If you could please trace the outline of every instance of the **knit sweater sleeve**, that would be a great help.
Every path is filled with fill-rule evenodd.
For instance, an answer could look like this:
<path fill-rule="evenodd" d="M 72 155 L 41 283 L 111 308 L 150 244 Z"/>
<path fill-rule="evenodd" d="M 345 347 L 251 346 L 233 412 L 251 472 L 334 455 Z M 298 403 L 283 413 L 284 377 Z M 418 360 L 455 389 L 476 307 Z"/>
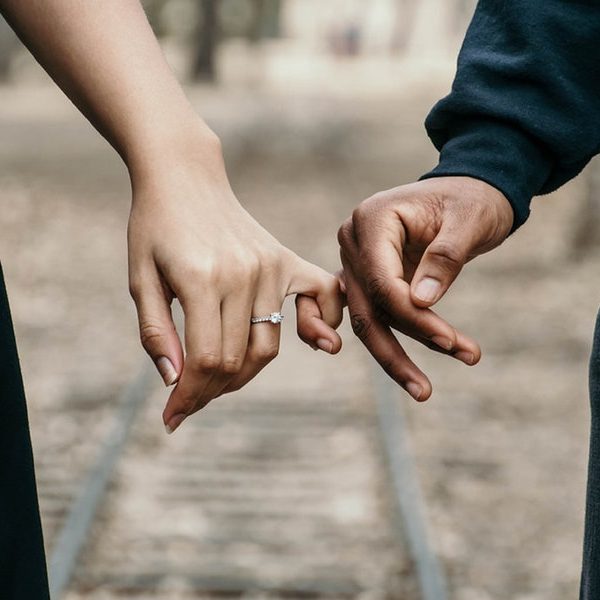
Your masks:
<path fill-rule="evenodd" d="M 600 0 L 480 0 L 459 56 L 457 72 L 450 94 L 435 105 L 425 122 L 428 134 L 440 153 L 439 164 L 422 178 L 459 175 L 469 176 L 486 181 L 504 193 L 512 205 L 515 215 L 515 229 L 527 220 L 532 196 L 553 191 L 578 174 L 592 157 L 600 151 Z"/>

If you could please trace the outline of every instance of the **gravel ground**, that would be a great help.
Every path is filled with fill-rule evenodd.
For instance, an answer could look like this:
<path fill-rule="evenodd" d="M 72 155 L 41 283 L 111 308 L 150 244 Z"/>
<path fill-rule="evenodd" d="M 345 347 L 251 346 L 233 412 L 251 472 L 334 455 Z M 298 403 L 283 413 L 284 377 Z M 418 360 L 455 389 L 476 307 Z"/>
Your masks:
<path fill-rule="evenodd" d="M 157 424 L 158 409 L 165 395 L 160 388 L 139 416 L 128 447 L 74 583 L 69 600 L 104 598 L 109 589 L 115 597 L 147 598 L 149 589 L 197 598 L 198 590 L 214 592 L 214 596 L 245 597 L 254 589 L 262 589 L 265 598 L 366 598 L 377 600 L 418 598 L 411 561 L 401 540 L 395 539 L 386 473 L 379 448 L 378 431 L 367 366 L 358 343 L 350 343 L 340 358 L 324 358 L 295 341 L 293 322 L 283 328 L 283 350 L 277 362 L 255 385 L 214 403 L 168 438 Z"/>
<path fill-rule="evenodd" d="M 586 367 L 600 286 L 599 261 L 588 255 L 572 260 L 573 223 L 585 184 L 581 179 L 553 197 L 536 200 L 533 220 L 501 249 L 469 266 L 439 310 L 452 321 L 480 339 L 485 353 L 481 365 L 472 370 L 407 343 L 415 359 L 432 377 L 436 393 L 430 402 L 418 406 L 404 396 L 418 469 L 424 489 L 435 544 L 449 574 L 452 599 L 560 600 L 576 596 L 581 547 L 588 422 Z M 143 359 L 137 344 L 134 312 L 127 294 L 124 238 L 129 190 L 119 161 L 57 92 L 44 87 L 0 89 L 0 224 L 0 252 L 9 287 L 29 399 L 33 439 L 42 481 L 46 465 L 68 465 L 68 477 L 77 478 L 92 458 L 94 441 L 104 433 L 115 395 Z M 445 88 L 446 79 L 390 98 L 334 98 L 278 92 L 249 94 L 237 91 L 195 89 L 190 92 L 223 138 L 234 186 L 243 202 L 262 223 L 294 250 L 332 270 L 337 267 L 336 228 L 358 201 L 376 191 L 412 180 L 432 164 L 435 156 L 420 127 L 427 109 Z M 41 485 L 42 509 L 49 545 L 60 516 L 52 512 L 52 494 Z M 282 370 L 277 377 L 266 376 L 248 389 L 256 394 L 267 385 L 272 395 L 285 390 L 290 371 Z M 328 365 L 332 390 L 343 373 L 333 360 Z M 307 368 L 299 356 L 295 369 Z M 359 360 L 370 360 L 358 347 Z M 160 403 L 154 407 L 157 427 Z"/>

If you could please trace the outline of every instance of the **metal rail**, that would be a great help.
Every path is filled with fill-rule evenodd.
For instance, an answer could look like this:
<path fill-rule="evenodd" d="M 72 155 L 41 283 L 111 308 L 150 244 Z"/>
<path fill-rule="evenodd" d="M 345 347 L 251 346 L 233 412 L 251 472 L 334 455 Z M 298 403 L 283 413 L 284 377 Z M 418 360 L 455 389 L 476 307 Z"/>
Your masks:
<path fill-rule="evenodd" d="M 377 399 L 378 415 L 382 437 L 382 442 L 394 493 L 394 499 L 398 513 L 397 526 L 402 530 L 398 533 L 406 539 L 411 554 L 414 561 L 423 600 L 447 600 L 445 575 L 430 542 L 429 528 L 426 519 L 422 494 L 416 473 L 408 439 L 408 432 L 397 386 L 378 368 L 374 366 L 373 377 Z"/>
<path fill-rule="evenodd" d="M 147 394 L 153 374 L 152 366 L 144 366 L 122 393 L 112 426 L 102 445 L 97 459 L 81 486 L 81 490 L 71 507 L 53 548 L 49 563 L 49 575 L 50 593 L 52 600 L 60 600 L 65 593 L 77 565 L 77 559 L 83 548 L 98 509 L 106 492 L 113 471 L 126 444 L 135 417 Z"/>
<path fill-rule="evenodd" d="M 415 567 L 422 600 L 447 600 L 445 576 L 431 546 L 422 497 L 408 440 L 408 433 L 396 386 L 378 369 L 373 370 L 373 385 L 377 403 L 377 419 L 380 431 L 381 449 L 385 459 L 396 512 L 396 536 L 406 542 Z M 107 491 L 113 472 L 127 444 L 132 426 L 147 395 L 153 378 L 152 365 L 143 368 L 121 395 L 113 423 L 102 445 L 96 461 L 83 481 L 79 495 L 75 498 L 53 548 L 49 566 L 49 574 L 52 600 L 61 600 L 73 578 L 79 557 L 82 553 L 99 508 Z M 219 590 L 245 587 L 239 582 L 218 582 L 214 579 L 195 583 L 207 589 Z M 320 593 L 331 594 L 332 589 L 311 588 L 304 582 L 302 591 L 317 599 Z M 358 590 L 334 588 L 340 596 L 353 596 Z M 127 589 L 137 587 L 128 581 Z M 258 589 L 258 582 L 253 582 L 252 589 Z"/>

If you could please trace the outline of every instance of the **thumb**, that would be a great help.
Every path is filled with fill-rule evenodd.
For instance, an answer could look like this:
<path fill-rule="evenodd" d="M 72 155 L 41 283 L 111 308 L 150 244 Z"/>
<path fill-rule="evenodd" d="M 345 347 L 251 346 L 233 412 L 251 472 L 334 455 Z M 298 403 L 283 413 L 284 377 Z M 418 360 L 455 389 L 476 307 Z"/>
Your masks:
<path fill-rule="evenodd" d="M 175 384 L 179 379 L 183 366 L 183 353 L 182 346 L 173 321 L 170 306 L 170 301 L 157 273 L 156 275 L 139 286 L 131 286 L 131 294 L 136 305 L 138 316 L 140 337 L 142 345 L 154 363 L 165 384 L 169 386 Z"/>
<path fill-rule="evenodd" d="M 474 244 L 472 235 L 463 228 L 443 227 L 426 249 L 412 279 L 411 286 L 411 296 L 414 303 L 421 307 L 428 307 L 439 301 L 449 288 L 456 278 L 469 258 Z"/>

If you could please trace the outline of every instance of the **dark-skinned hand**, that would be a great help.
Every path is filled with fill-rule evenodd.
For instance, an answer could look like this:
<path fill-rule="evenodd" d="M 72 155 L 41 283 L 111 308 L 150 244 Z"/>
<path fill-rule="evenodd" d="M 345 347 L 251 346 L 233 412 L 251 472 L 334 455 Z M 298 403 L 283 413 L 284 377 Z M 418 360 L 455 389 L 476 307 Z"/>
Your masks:
<path fill-rule="evenodd" d="M 445 177 L 430 179 L 381 192 L 362 202 L 340 229 L 338 235 L 343 266 L 342 283 L 345 290 L 353 330 L 384 370 L 414 398 L 419 401 L 427 400 L 433 391 L 430 381 L 408 356 L 392 330 L 402 333 L 437 351 L 450 355 L 468 365 L 475 365 L 482 355 L 479 345 L 445 321 L 431 309 L 445 294 L 468 261 L 500 245 L 510 233 L 513 222 L 513 211 L 505 196 L 490 184 L 468 177 Z"/>

